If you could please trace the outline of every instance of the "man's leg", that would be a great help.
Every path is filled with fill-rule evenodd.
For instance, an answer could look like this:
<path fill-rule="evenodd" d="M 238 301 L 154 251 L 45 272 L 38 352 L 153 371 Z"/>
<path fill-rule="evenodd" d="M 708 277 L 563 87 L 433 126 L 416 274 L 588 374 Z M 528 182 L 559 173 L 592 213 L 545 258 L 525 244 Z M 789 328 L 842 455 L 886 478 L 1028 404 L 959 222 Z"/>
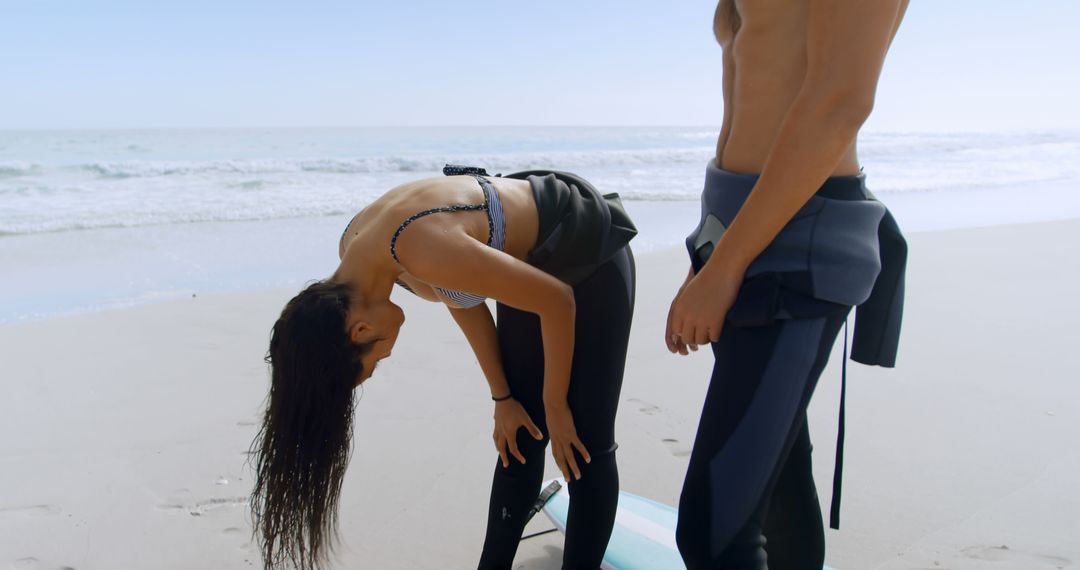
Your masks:
<path fill-rule="evenodd" d="M 728 325 L 713 349 L 716 361 L 681 498 L 677 542 L 688 568 L 766 568 L 765 542 L 762 532 L 769 497 L 804 422 L 806 407 L 845 315 L 809 319 L 785 320 L 766 326 L 741 328 Z"/>

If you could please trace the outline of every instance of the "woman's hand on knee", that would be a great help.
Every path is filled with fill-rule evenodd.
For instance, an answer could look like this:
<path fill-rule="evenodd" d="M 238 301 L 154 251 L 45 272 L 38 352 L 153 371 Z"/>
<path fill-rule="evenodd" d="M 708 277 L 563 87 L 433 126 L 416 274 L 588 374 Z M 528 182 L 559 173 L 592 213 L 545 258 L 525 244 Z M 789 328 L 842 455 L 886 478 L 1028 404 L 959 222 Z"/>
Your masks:
<path fill-rule="evenodd" d="M 543 440 L 543 434 L 531 419 L 526 411 L 517 400 L 511 398 L 496 403 L 494 415 L 495 424 L 493 436 L 494 443 L 504 468 L 510 467 L 509 456 L 512 455 L 523 464 L 527 463 L 526 459 L 519 449 L 517 442 L 517 433 L 523 427 L 537 440 Z"/>
<path fill-rule="evenodd" d="M 567 404 L 554 405 L 545 405 L 545 415 L 551 442 L 553 456 L 565 480 L 570 481 L 572 475 L 575 480 L 581 479 L 581 473 L 573 450 L 577 450 L 586 462 L 591 462 L 591 457 L 584 445 L 578 437 L 570 408 Z"/>

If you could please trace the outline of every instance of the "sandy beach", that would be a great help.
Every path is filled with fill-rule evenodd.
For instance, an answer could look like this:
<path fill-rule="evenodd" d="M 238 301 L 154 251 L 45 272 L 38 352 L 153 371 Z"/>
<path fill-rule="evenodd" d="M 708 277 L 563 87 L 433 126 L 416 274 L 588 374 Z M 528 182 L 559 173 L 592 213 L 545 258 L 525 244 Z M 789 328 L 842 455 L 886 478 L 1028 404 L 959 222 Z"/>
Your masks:
<path fill-rule="evenodd" d="M 827 532 L 827 562 L 840 570 L 922 568 L 1058 569 L 1080 564 L 1080 495 L 1075 488 L 1080 465 L 1080 384 L 1074 362 L 1080 322 L 1078 220 L 911 234 L 905 322 L 896 370 L 850 365 L 842 529 Z M 259 567 L 246 506 L 252 475 L 245 462 L 269 379 L 264 357 L 270 325 L 293 290 L 196 296 L 164 303 L 0 326 L 0 566 L 21 569 L 237 569 Z M 461 569 L 475 567 L 483 536 L 491 471 L 496 461 L 491 442 L 491 403 L 479 368 L 444 308 L 398 294 L 408 318 L 395 352 L 363 389 L 356 413 L 354 454 L 343 492 L 337 568 L 404 569 Z M 676 503 L 713 359 L 706 351 L 688 358 L 667 354 L 661 338 L 668 301 L 685 272 L 685 254 L 676 247 L 639 255 L 637 310 L 618 423 L 621 488 L 671 505 Z M 839 394 L 841 341 L 837 342 L 810 409 L 816 476 L 823 505 L 828 506 Z M 522 543 L 515 568 L 541 570 L 559 568 L 562 536 L 549 534 Z M 550 528 L 541 516 L 526 531 Z M 548 477 L 558 474 L 549 456 Z"/>

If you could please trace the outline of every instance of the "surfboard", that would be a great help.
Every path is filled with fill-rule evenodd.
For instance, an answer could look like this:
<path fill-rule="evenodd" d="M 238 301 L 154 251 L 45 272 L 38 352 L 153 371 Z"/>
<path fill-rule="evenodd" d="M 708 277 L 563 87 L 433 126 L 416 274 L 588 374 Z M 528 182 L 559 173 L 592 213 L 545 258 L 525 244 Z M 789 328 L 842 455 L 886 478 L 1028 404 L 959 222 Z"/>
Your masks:
<path fill-rule="evenodd" d="M 676 508 L 622 490 L 619 495 L 615 524 L 601 567 L 604 570 L 686 570 L 678 551 L 675 539 L 677 512 Z M 557 478 L 545 482 L 541 500 L 546 499 L 541 510 L 560 532 L 565 533 L 569 504 L 569 493 Z M 834 570 L 826 566 L 823 570 Z"/>

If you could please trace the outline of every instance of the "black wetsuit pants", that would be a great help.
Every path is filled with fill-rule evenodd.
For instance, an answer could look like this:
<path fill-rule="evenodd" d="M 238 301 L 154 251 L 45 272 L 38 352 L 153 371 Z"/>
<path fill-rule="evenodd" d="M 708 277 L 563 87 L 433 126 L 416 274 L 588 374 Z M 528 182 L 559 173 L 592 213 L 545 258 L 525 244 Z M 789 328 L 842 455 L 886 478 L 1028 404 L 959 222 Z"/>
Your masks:
<path fill-rule="evenodd" d="M 805 410 L 849 309 L 841 307 L 837 314 L 816 318 L 780 320 L 766 326 L 738 327 L 726 322 L 719 341 L 712 344 L 715 363 L 679 504 L 677 544 L 689 570 L 796 569 L 822 569 L 824 558 L 824 535 L 822 517 L 812 474 L 811 449 Z"/>
<path fill-rule="evenodd" d="M 574 353 L 568 399 L 578 435 L 591 455 L 591 464 L 576 456 L 582 479 L 569 481 L 570 500 L 563 560 L 563 569 L 598 569 L 614 524 L 619 488 L 615 454 L 614 424 L 620 394 L 634 303 L 634 260 L 628 246 L 574 288 L 576 308 Z M 524 429 L 518 431 L 517 443 L 528 463 L 522 464 L 511 455 L 508 469 L 496 462 L 491 494 L 486 537 L 479 569 L 510 569 L 526 522 L 525 517 L 539 494 L 543 480 L 547 441 L 543 399 L 543 346 L 538 316 L 497 304 L 497 325 L 502 361 L 511 392 L 546 436 L 542 442 L 535 439 Z"/>

